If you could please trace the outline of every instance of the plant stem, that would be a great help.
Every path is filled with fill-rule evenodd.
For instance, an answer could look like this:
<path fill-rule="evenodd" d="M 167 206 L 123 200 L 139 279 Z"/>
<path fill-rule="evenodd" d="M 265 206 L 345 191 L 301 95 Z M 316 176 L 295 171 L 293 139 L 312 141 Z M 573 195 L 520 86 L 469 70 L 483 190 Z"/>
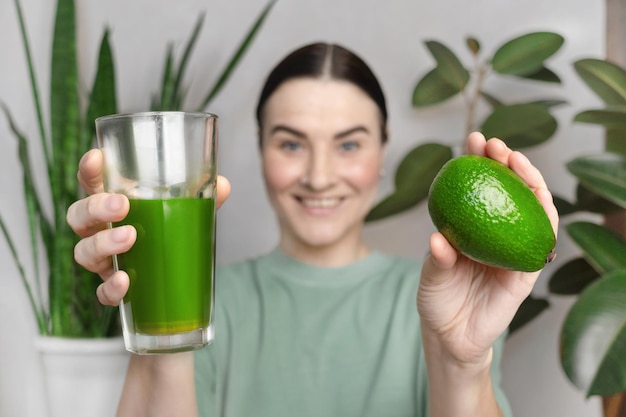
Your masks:
<path fill-rule="evenodd" d="M 486 75 L 488 71 L 487 65 L 479 62 L 478 58 L 476 58 L 475 69 L 476 79 L 473 93 L 467 98 L 467 109 L 465 123 L 465 137 L 475 130 L 476 126 L 475 120 L 476 114 L 476 109 L 484 81 Z"/>

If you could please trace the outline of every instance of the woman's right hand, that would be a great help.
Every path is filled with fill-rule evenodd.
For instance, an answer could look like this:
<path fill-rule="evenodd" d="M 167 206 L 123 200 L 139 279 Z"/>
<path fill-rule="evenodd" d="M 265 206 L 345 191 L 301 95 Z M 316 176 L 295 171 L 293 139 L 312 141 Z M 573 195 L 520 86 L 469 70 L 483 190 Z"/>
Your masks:
<path fill-rule="evenodd" d="M 106 225 L 110 222 L 117 222 L 123 220 L 129 212 L 129 202 L 126 196 L 119 194 L 105 193 L 103 183 L 103 155 L 99 149 L 92 149 L 83 156 L 79 164 L 78 180 L 88 196 L 72 204 L 67 210 L 67 221 L 70 226 L 82 239 L 75 246 L 74 255 L 76 262 L 89 270 L 98 273 L 104 281 L 97 289 L 97 297 L 100 303 L 107 305 L 117 306 L 128 290 L 129 284 L 128 275 L 123 271 L 114 271 L 111 255 L 123 253 L 129 250 L 135 242 L 136 234 L 134 227 L 128 225 L 116 227 L 111 229 Z M 226 178 L 219 176 L 217 182 L 217 207 L 220 207 L 230 194 L 230 184 Z"/>

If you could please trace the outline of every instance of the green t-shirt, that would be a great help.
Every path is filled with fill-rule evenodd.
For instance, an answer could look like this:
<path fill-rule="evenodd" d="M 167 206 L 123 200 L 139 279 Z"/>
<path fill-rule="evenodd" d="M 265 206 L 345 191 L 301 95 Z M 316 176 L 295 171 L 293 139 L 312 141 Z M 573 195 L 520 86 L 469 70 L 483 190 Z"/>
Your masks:
<path fill-rule="evenodd" d="M 275 250 L 269 255 L 217 269 L 216 280 L 215 339 L 213 344 L 195 353 L 195 379 L 200 417 L 225 417 L 335 417 L 427 417 L 427 383 L 419 320 L 415 300 L 421 265 L 407 259 L 389 257 L 377 252 L 348 266 L 336 268 L 324 268 L 300 263 Z M 502 347 L 502 338 L 494 348 L 492 376 L 497 398 L 505 414 L 512 415 L 500 386 L 499 364 Z"/>

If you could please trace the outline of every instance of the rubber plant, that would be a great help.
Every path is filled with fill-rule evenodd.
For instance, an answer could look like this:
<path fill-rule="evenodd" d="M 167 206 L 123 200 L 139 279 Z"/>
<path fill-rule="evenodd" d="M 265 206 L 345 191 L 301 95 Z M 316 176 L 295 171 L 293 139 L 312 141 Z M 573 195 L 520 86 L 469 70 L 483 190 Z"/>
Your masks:
<path fill-rule="evenodd" d="M 588 396 L 609 396 L 626 390 L 626 241 L 623 230 L 615 230 L 609 224 L 582 220 L 576 220 L 566 225 L 567 233 L 582 251 L 582 255 L 569 260 L 550 277 L 549 288 L 551 294 L 577 296 L 576 300 L 566 316 L 560 332 L 560 356 L 563 369 L 570 380 Z M 603 126 L 606 132 L 605 152 L 581 156 L 567 163 L 567 168 L 578 180 L 576 202 L 570 203 L 560 197 L 557 201 L 562 216 L 579 212 L 590 212 L 602 214 L 622 212 L 626 209 L 626 70 L 606 60 L 592 59 L 582 59 L 574 63 L 575 70 L 586 84 L 606 105 L 602 108 L 582 111 L 574 117 L 576 122 L 597 124 Z"/>
<path fill-rule="evenodd" d="M 487 137 L 500 137 L 513 149 L 521 149 L 541 144 L 553 136 L 559 126 L 551 111 L 554 107 L 566 103 L 559 99 L 540 99 L 529 101 L 509 101 L 488 90 L 488 81 L 492 78 L 513 78 L 525 83 L 560 84 L 560 77 L 546 66 L 546 61 L 560 49 L 564 42 L 563 36 L 552 32 L 532 32 L 511 39 L 499 45 L 492 54 L 485 54 L 478 39 L 469 36 L 465 42 L 472 62 L 466 66 L 452 49 L 437 40 L 427 40 L 425 45 L 436 62 L 435 66 L 419 79 L 413 90 L 412 105 L 418 109 L 436 105 L 460 95 L 463 103 L 464 132 L 459 132 L 457 140 L 429 141 L 410 150 L 398 165 L 394 178 L 394 191 L 384 198 L 369 212 L 366 221 L 376 221 L 410 209 L 424 201 L 427 196 L 430 185 L 441 166 L 453 156 L 455 146 L 461 145 L 467 135 L 476 130 L 480 131 Z M 548 307 L 548 301 L 530 296 L 524 303 L 509 328 L 511 333 L 535 317 Z M 485 117 L 480 117 L 483 107 L 488 109 Z"/>
<path fill-rule="evenodd" d="M 67 224 L 65 218 L 68 207 L 82 195 L 75 175 L 79 159 L 94 143 L 94 119 L 100 116 L 117 112 L 114 63 L 108 30 L 105 30 L 101 40 L 96 71 L 90 92 L 83 96 L 77 62 L 76 13 L 74 0 L 57 0 L 54 26 L 49 93 L 49 116 L 44 118 L 41 97 L 20 0 L 14 0 L 28 70 L 40 145 L 46 172 L 45 186 L 50 193 L 44 193 L 39 189 L 33 168 L 35 161 L 31 147 L 33 143 L 24 134 L 5 102 L 0 103 L 17 144 L 28 222 L 25 232 L 20 224 L 11 229 L 0 214 L 0 228 L 13 258 L 35 317 L 40 334 L 63 337 L 107 337 L 119 334 L 118 317 L 116 308 L 100 306 L 94 295 L 101 278 L 77 265 L 73 258 L 73 248 L 78 238 Z M 274 2 L 273 0 L 263 10 L 201 104 L 199 109 L 206 107 L 227 80 L 259 30 Z M 189 54 L 198 34 L 204 15 L 201 15 L 172 83 L 171 76 L 166 76 L 160 89 L 165 92 L 172 87 L 180 88 Z M 15 236 L 21 233 L 29 234 L 32 268 L 27 268 L 15 244 Z M 158 103 L 158 108 L 171 109 L 183 105 L 184 92 L 176 89 L 174 104 Z M 52 197 L 45 201 L 42 196 L 48 194 Z M 168 60 L 172 60 L 171 47 Z M 47 268 L 40 267 L 42 261 Z"/>

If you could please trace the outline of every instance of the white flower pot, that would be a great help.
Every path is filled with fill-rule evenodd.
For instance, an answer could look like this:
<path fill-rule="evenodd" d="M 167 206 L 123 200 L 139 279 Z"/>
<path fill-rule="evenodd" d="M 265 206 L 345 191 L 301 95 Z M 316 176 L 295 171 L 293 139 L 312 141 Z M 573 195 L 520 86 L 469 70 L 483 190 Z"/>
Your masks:
<path fill-rule="evenodd" d="M 48 417 L 114 417 L 122 390 L 130 354 L 125 350 L 123 338 L 89 339 L 79 339 L 39 336 L 36 340 L 36 347 L 41 357 L 47 400 Z"/>

